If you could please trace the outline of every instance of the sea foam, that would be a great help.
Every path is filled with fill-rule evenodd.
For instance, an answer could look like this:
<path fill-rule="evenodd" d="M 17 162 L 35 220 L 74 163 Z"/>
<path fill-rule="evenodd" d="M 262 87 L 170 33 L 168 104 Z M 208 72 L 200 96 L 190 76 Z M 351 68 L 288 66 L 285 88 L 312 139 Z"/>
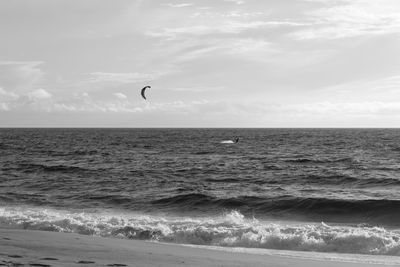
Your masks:
<path fill-rule="evenodd" d="M 379 227 L 361 225 L 355 226 L 331 225 L 324 223 L 289 223 L 261 221 L 254 218 L 247 218 L 235 210 L 217 217 L 180 217 L 127 213 L 103 210 L 79 211 L 56 210 L 52 208 L 10 207 L 0 207 L 0 225 L 17 228 L 63 232 L 71 232 L 80 234 L 119 238 L 136 239 L 186 244 L 228 247 L 238 247 L 306 251 L 385 255 L 400 255 L 400 230 L 387 229 Z"/>

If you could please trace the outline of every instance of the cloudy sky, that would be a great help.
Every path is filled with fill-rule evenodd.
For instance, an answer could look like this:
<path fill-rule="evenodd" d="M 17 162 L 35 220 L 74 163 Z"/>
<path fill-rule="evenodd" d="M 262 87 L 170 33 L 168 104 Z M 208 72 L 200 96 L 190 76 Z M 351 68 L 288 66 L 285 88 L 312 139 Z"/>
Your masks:
<path fill-rule="evenodd" d="M 103 1 L 99 0 L 0 0 L 0 127 L 276 127 L 400 127 L 400 0 L 391 0 L 158 0 Z M 145 84 L 153 87 L 147 91 L 147 102 L 140 97 L 140 90 Z"/>

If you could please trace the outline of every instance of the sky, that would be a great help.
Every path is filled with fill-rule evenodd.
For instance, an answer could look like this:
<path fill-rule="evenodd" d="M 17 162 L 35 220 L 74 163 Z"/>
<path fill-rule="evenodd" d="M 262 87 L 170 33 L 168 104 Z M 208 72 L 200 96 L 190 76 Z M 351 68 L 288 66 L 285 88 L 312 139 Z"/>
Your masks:
<path fill-rule="evenodd" d="M 11 0 L 0 0 L 0 127 L 400 127 L 400 0 L 181 0 Z M 147 85 L 152 85 L 146 92 L 147 100 L 141 99 L 140 90 Z"/>

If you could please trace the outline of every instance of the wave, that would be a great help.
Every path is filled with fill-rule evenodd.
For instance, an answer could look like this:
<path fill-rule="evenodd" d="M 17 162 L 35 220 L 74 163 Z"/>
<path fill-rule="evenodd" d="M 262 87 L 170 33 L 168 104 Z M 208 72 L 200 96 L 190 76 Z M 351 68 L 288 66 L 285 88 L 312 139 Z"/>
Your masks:
<path fill-rule="evenodd" d="M 348 175 L 340 174 L 336 174 L 332 175 L 311 175 L 300 177 L 302 182 L 306 182 L 310 184 L 318 184 L 323 186 L 326 185 L 338 185 L 345 186 L 349 185 L 370 186 L 383 186 L 396 185 L 400 185 L 400 179 L 394 178 L 376 178 L 356 177 Z M 293 181 L 289 181 L 287 182 L 293 183 Z"/>
<path fill-rule="evenodd" d="M 215 154 L 215 153 L 214 149 L 213 151 L 201 151 L 193 152 L 194 155 L 204 155 Z"/>
<path fill-rule="evenodd" d="M 244 182 L 239 179 L 233 178 L 226 178 L 218 179 L 212 178 L 208 178 L 204 180 L 207 182 L 220 183 L 239 183 Z"/>
<path fill-rule="evenodd" d="M 205 245 L 228 247 L 240 247 L 308 251 L 384 255 L 400 255 L 400 230 L 389 230 L 381 227 L 363 226 L 331 226 L 324 223 L 310 224 L 288 224 L 260 221 L 254 218 L 247 218 L 236 210 L 219 216 L 211 217 L 176 217 L 136 214 L 119 214 L 108 211 L 100 211 L 84 212 L 22 207 L 0 207 L 0 225 L 31 230 L 40 230 L 62 232 L 71 232 L 81 234 L 120 238 L 158 241 L 184 244 Z"/>
<path fill-rule="evenodd" d="M 285 162 L 294 163 L 321 163 L 334 163 L 343 162 L 348 163 L 352 163 L 355 161 L 351 158 L 349 157 L 345 157 L 343 158 L 331 158 L 333 159 L 325 158 L 304 158 L 288 159 L 284 160 Z"/>
<path fill-rule="evenodd" d="M 237 209 L 245 214 L 256 214 L 259 216 L 267 216 L 279 218 L 298 218 L 303 220 L 343 222 L 368 222 L 389 225 L 400 225 L 400 200 L 373 199 L 361 200 L 293 197 L 290 195 L 286 195 L 274 197 L 242 196 L 230 198 L 220 198 L 208 195 L 195 193 L 177 195 L 172 197 L 163 198 L 153 201 L 152 204 L 167 209 L 175 208 L 177 210 L 196 210 L 200 211 Z"/>
<path fill-rule="evenodd" d="M 21 171 L 26 172 L 35 172 L 39 171 L 48 172 L 60 172 L 67 173 L 78 172 L 87 171 L 87 169 L 75 166 L 57 165 L 34 164 L 19 164 L 19 168 L 21 168 Z"/>
<path fill-rule="evenodd" d="M 92 149 L 94 150 L 76 150 L 72 151 L 72 153 L 70 154 L 75 155 L 95 155 L 99 153 L 98 150 Z"/>
<path fill-rule="evenodd" d="M 333 185 L 354 184 L 361 182 L 362 179 L 353 176 L 338 174 L 336 174 L 331 175 L 308 175 L 304 177 L 300 177 L 302 181 L 306 182 L 310 184 L 318 184 L 322 185 L 333 184 Z"/>
<path fill-rule="evenodd" d="M 281 166 L 277 164 L 264 164 L 262 168 L 264 170 L 274 170 L 276 171 L 283 170 L 286 168 L 283 166 Z"/>

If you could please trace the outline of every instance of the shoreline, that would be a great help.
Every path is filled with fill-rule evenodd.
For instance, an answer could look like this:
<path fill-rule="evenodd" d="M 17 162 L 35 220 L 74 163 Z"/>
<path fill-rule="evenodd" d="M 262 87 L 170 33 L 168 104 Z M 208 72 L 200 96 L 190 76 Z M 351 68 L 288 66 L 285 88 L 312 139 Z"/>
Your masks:
<path fill-rule="evenodd" d="M 399 266 L 400 262 L 400 257 L 394 256 L 384 256 L 325 253 L 260 249 L 238 248 L 214 247 L 163 243 L 82 235 L 71 233 L 49 232 L 43 231 L 0 228 L 0 265 L 9 266 L 15 266 L 22 264 L 29 266 L 167 266 L 216 266 L 278 266 L 315 267 L 323 265 L 326 267 L 340 267 L 345 266 L 354 267 Z"/>

